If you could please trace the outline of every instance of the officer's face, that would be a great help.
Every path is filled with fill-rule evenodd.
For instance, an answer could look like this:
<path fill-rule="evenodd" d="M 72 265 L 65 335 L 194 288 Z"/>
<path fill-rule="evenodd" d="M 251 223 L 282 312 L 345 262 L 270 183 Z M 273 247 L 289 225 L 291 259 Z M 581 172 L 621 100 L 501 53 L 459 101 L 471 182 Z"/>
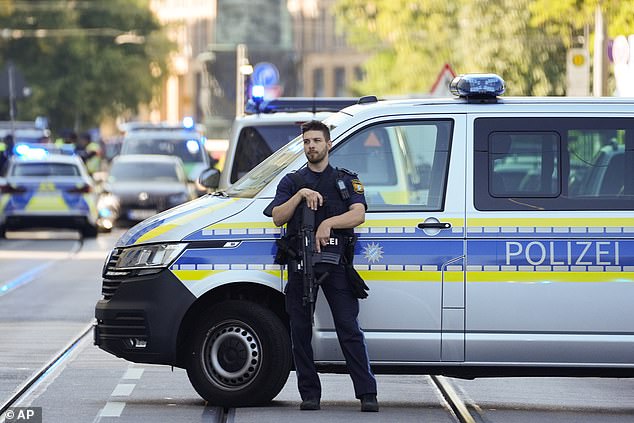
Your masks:
<path fill-rule="evenodd" d="M 304 151 L 307 158 L 310 163 L 319 163 L 325 159 L 332 144 L 330 140 L 326 141 L 325 135 L 321 131 L 315 130 L 305 131 L 303 135 L 304 147 Z"/>

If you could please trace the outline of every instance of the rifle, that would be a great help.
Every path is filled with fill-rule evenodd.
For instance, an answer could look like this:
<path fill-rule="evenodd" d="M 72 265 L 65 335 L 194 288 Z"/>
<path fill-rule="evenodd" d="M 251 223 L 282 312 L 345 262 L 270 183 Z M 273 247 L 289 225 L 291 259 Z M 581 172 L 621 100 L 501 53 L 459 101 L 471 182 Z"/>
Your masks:
<path fill-rule="evenodd" d="M 311 324 L 314 324 L 314 309 L 317 291 L 317 287 L 330 273 L 326 271 L 317 277 L 315 274 L 315 265 L 322 264 L 331 264 L 338 265 L 342 256 L 339 254 L 326 252 L 316 253 L 315 238 L 315 211 L 310 209 L 305 202 L 302 205 L 302 221 L 300 229 L 301 246 L 299 267 L 301 268 L 303 279 L 303 291 L 302 302 L 303 306 L 308 306 L 311 317 Z M 334 242 L 336 243 L 337 239 L 333 237 Z"/>

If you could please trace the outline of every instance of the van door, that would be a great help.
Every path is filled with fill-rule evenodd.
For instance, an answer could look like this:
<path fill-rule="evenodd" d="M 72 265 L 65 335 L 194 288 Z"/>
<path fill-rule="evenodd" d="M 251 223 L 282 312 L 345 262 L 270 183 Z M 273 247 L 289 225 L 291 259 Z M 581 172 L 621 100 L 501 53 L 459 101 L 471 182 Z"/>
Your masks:
<path fill-rule="evenodd" d="M 634 117 L 585 113 L 572 117 L 556 116 L 511 114 L 507 117 L 480 116 L 473 119 L 474 137 L 473 202 L 468 196 L 467 267 L 466 361 L 485 363 L 591 365 L 632 363 L 634 309 L 631 304 L 634 293 L 634 175 Z"/>
<path fill-rule="evenodd" d="M 426 362 L 463 359 L 464 299 L 464 274 L 462 264 L 464 241 L 464 166 L 449 166 L 449 162 L 464 163 L 465 146 L 460 140 L 464 140 L 464 120 L 462 116 L 435 116 L 426 118 L 415 117 L 376 121 L 348 135 L 332 149 L 330 157 L 333 166 L 346 168 L 357 173 L 364 186 L 368 209 L 365 223 L 355 230 L 358 237 L 355 253 L 355 266 L 370 288 L 369 298 L 361 301 L 360 323 L 365 333 L 372 362 Z M 323 296 L 318 300 L 315 324 L 315 356 L 317 360 L 336 361 L 342 359 L 327 302 Z M 449 185 L 455 188 L 447 195 Z"/>

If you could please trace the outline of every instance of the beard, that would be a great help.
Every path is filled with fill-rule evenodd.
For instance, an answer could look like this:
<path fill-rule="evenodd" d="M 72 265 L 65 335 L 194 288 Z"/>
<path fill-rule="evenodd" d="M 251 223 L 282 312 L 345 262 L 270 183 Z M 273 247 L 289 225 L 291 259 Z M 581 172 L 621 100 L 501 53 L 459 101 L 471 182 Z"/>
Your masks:
<path fill-rule="evenodd" d="M 321 162 L 325 159 L 327 151 L 322 151 L 324 152 L 310 152 L 306 153 L 306 156 L 309 162 L 313 164 L 316 164 Z"/>

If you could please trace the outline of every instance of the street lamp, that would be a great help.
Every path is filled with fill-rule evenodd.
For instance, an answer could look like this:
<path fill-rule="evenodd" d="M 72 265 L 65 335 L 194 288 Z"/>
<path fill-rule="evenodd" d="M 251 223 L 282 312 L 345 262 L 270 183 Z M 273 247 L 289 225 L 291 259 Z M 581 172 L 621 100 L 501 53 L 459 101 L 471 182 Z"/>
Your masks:
<path fill-rule="evenodd" d="M 245 107 L 245 102 L 247 94 L 245 84 L 246 80 L 253 72 L 253 68 L 248 59 L 247 54 L 247 46 L 244 44 L 238 44 L 236 48 L 236 116 L 240 116 L 244 115 Z"/>

